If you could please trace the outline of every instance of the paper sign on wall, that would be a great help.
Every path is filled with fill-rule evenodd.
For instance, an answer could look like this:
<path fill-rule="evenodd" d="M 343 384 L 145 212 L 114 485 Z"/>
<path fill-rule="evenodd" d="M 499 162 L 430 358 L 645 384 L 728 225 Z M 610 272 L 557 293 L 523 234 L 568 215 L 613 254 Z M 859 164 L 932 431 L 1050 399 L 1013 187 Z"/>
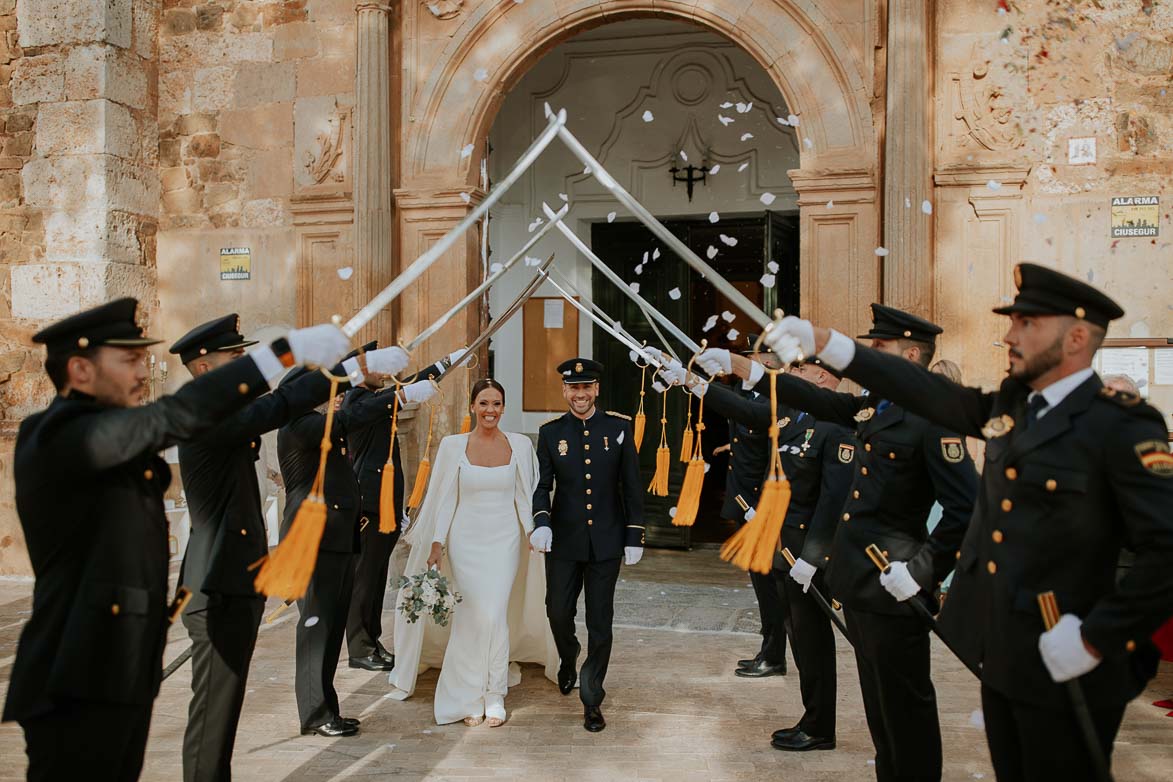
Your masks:
<path fill-rule="evenodd" d="M 1159 215 L 1159 196 L 1130 196 L 1128 197 L 1113 197 L 1111 204 L 1111 238 L 1144 237 L 1158 237 Z"/>
<path fill-rule="evenodd" d="M 220 280 L 251 280 L 251 250 L 247 247 L 220 248 Z"/>
<path fill-rule="evenodd" d="M 547 299 L 544 301 L 543 322 L 543 327 L 547 329 L 562 329 L 564 324 L 564 303 L 562 299 Z"/>

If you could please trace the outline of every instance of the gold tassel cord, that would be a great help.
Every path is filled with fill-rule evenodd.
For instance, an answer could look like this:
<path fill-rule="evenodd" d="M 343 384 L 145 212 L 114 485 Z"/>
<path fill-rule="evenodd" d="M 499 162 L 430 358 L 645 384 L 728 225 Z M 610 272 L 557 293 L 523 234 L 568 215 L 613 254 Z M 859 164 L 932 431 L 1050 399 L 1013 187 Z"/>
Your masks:
<path fill-rule="evenodd" d="M 686 392 L 686 411 L 687 409 L 686 422 L 682 438 L 680 454 L 679 458 L 681 462 L 688 463 L 692 457 L 693 439 L 691 401 L 692 395 Z"/>
<path fill-rule="evenodd" d="M 391 391 L 394 397 L 390 426 L 390 444 L 387 460 L 383 468 L 380 490 L 379 511 L 380 511 L 379 532 L 383 534 L 389 534 L 397 530 L 397 523 L 394 494 L 394 473 L 395 469 L 394 458 L 394 446 L 397 435 L 397 417 L 399 406 L 398 388 Z"/>
<path fill-rule="evenodd" d="M 460 434 L 466 434 L 470 433 L 471 429 L 471 416 L 467 414 L 462 419 Z"/>
<path fill-rule="evenodd" d="M 778 448 L 779 427 L 776 419 L 771 425 L 769 431 L 772 454 L 770 472 L 763 486 L 753 518 L 723 544 L 720 554 L 721 558 L 742 569 L 765 574 L 771 571 L 774 552 L 778 549 L 782 527 L 791 497 L 790 486 L 782 468 Z M 767 370 L 771 378 L 771 411 L 777 411 L 776 379 L 779 371 Z"/>
<path fill-rule="evenodd" d="M 261 594 L 292 600 L 303 598 L 314 571 L 319 547 L 326 523 L 328 513 L 324 495 L 325 472 L 328 455 L 331 449 L 331 435 L 334 413 L 333 400 L 338 391 L 339 379 L 329 375 L 331 385 L 323 436 L 320 447 L 319 467 L 309 493 L 298 509 L 287 534 L 277 547 L 259 563 L 260 569 L 254 581 L 255 588 Z"/>
<path fill-rule="evenodd" d="M 663 497 L 668 496 L 670 461 L 671 458 L 667 440 L 666 423 L 667 389 L 662 394 L 661 434 L 656 456 L 656 469 L 651 483 L 648 488 L 649 492 L 656 496 Z"/>
<path fill-rule="evenodd" d="M 407 502 L 407 510 L 414 510 L 420 507 L 430 475 L 431 466 L 429 456 L 434 431 L 435 405 L 429 404 L 429 413 L 428 433 L 422 459 L 418 468 L 415 482 L 410 496 Z"/>
<path fill-rule="evenodd" d="M 678 501 L 676 514 L 673 518 L 673 526 L 692 526 L 695 522 L 698 514 L 705 473 L 705 464 L 703 456 L 703 432 L 705 428 L 703 421 L 704 400 L 702 396 L 698 403 L 698 410 L 695 437 Z"/>
<path fill-rule="evenodd" d="M 647 365 L 641 365 L 641 377 L 640 400 L 637 412 L 634 417 L 634 443 L 637 453 L 639 453 L 642 443 L 646 427 L 646 416 L 644 407 L 646 375 Z"/>

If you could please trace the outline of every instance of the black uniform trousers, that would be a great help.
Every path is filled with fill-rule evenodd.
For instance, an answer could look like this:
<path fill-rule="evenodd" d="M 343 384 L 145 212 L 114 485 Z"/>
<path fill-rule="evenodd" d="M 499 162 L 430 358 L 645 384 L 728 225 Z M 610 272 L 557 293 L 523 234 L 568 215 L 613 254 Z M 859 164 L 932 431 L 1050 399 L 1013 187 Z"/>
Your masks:
<path fill-rule="evenodd" d="M 773 575 L 750 571 L 751 584 L 758 604 L 761 625 L 762 643 L 759 655 L 765 662 L 776 665 L 785 665 L 786 657 L 786 614 L 785 597 Z"/>
<path fill-rule="evenodd" d="M 366 513 L 360 520 L 361 547 L 355 567 L 354 588 L 346 630 L 348 653 L 350 658 L 363 658 L 377 653 L 382 632 L 381 622 L 391 554 L 401 534 L 401 522 L 397 522 L 396 530 L 391 533 L 379 533 L 380 516 L 375 513 Z"/>
<path fill-rule="evenodd" d="M 1094 782 L 1097 778 L 1073 711 L 1048 709 L 1012 700 L 984 684 L 981 690 L 986 733 L 993 766 L 998 782 L 1027 782 L 1031 780 L 1053 779 L 1068 782 Z M 1122 720 L 1126 703 L 1104 708 L 1089 709 L 1105 758 L 1110 762 L 1114 741 Z"/>
<path fill-rule="evenodd" d="M 296 662 L 295 691 L 302 730 L 310 730 L 340 717 L 338 696 L 333 683 L 345 633 L 354 580 L 354 554 L 319 550 L 315 569 L 305 596 L 297 601 L 300 617 L 296 633 Z"/>
<path fill-rule="evenodd" d="M 546 599 L 547 615 L 562 665 L 568 666 L 576 662 L 581 646 L 576 638 L 575 621 L 578 597 L 585 590 L 585 605 L 587 636 L 587 656 L 579 673 L 580 697 L 585 706 L 599 706 L 605 698 L 604 681 L 607 672 L 613 639 L 614 593 L 620 570 L 621 559 L 579 561 L 563 560 L 546 555 Z"/>
<path fill-rule="evenodd" d="M 57 782 L 61 780 L 92 779 L 133 782 L 139 778 L 143 763 L 151 718 L 152 703 L 137 705 L 114 704 L 90 701 L 66 700 L 55 703 L 52 711 L 20 722 L 26 738 L 26 750 L 29 760 L 26 779 L 30 782 Z"/>
<path fill-rule="evenodd" d="M 784 594 L 787 613 L 787 626 L 792 652 L 799 674 L 800 691 L 804 712 L 797 724 L 798 728 L 813 737 L 830 738 L 835 737 L 837 680 L 836 665 L 835 632 L 828 617 L 809 593 L 804 593 L 801 585 L 790 577 L 788 569 L 775 568 L 772 573 L 778 588 Z M 821 570 L 814 576 L 812 587 L 827 595 Z"/>
<path fill-rule="evenodd" d="M 931 680 L 929 630 L 917 615 L 904 616 L 874 613 L 845 607 L 844 613 L 850 638 L 856 650 L 856 659 L 866 719 L 876 752 L 875 767 L 878 782 L 939 782 L 942 771 L 942 751 L 935 691 Z"/>
<path fill-rule="evenodd" d="M 247 678 L 265 602 L 261 597 L 210 595 L 206 610 L 185 613 L 182 618 L 192 644 L 192 695 L 183 745 L 183 777 L 185 781 L 231 779 L 231 758 L 247 684 Z"/>

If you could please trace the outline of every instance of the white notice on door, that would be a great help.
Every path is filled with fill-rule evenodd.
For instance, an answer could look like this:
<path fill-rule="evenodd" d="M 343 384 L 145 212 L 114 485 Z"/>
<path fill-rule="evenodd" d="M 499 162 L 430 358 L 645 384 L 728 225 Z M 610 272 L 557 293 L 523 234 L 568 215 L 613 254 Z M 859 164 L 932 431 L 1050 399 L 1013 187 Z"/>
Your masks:
<path fill-rule="evenodd" d="M 1128 376 L 1142 389 L 1148 384 L 1149 349 L 1144 347 L 1134 348 L 1104 348 L 1099 351 L 1100 369 L 1100 375 L 1121 374 Z"/>
<path fill-rule="evenodd" d="M 548 299 L 544 301 L 544 313 L 543 326 L 547 329 L 561 329 L 564 325 L 564 303 L 562 299 Z"/>
<path fill-rule="evenodd" d="M 1155 356 L 1154 363 L 1154 379 L 1153 381 L 1155 385 L 1173 385 L 1173 348 L 1168 348 L 1164 349 L 1158 349 L 1154 351 Z"/>

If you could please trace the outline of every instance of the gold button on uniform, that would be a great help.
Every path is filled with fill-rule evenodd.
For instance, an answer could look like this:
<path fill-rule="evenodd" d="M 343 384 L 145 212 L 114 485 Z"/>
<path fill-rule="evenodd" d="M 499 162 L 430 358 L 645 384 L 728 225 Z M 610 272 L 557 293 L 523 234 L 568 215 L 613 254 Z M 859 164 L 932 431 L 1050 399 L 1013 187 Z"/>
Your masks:
<path fill-rule="evenodd" d="M 584 450 L 590 451 L 590 445 L 588 444 L 584 444 Z"/>
<path fill-rule="evenodd" d="M 342 447 L 341 450 L 341 455 L 346 455 L 347 451 L 345 447 Z"/>
<path fill-rule="evenodd" d="M 845 513 L 841 516 L 843 521 L 848 521 L 850 518 L 850 513 Z"/>
<path fill-rule="evenodd" d="M 589 436 L 590 433 L 589 430 L 584 430 L 583 435 L 585 436 Z"/>
<path fill-rule="evenodd" d="M 852 492 L 852 497 L 855 499 L 859 499 L 860 495 L 860 493 L 857 489 Z"/>
<path fill-rule="evenodd" d="M 238 390 L 241 395 L 249 393 L 249 386 L 245 383 L 240 383 L 238 386 Z"/>
<path fill-rule="evenodd" d="M 991 575 L 995 574 L 997 570 L 997 566 L 995 562 L 991 560 L 987 564 L 987 570 Z"/>
<path fill-rule="evenodd" d="M 1010 499 L 1003 499 L 1000 505 L 1001 509 L 1005 512 L 1012 510 L 1013 504 Z"/>
<path fill-rule="evenodd" d="M 806 525 L 804 524 L 800 524 L 800 529 L 805 529 L 806 527 Z"/>
<path fill-rule="evenodd" d="M 591 474 L 587 473 L 585 476 L 586 481 L 587 480 L 591 480 Z"/>
<path fill-rule="evenodd" d="M 592 504 L 588 503 L 587 505 L 586 503 L 586 508 L 588 511 L 593 509 L 591 508 L 593 508 Z"/>
<path fill-rule="evenodd" d="M 739 442 L 739 438 L 734 436 L 733 441 L 735 443 Z"/>
<path fill-rule="evenodd" d="M 587 521 L 588 526 L 593 525 L 593 520 L 589 519 Z"/>
<path fill-rule="evenodd" d="M 1057 489 L 1057 482 L 1053 479 L 1048 479 L 1045 484 L 1046 491 L 1053 492 Z"/>
<path fill-rule="evenodd" d="M 586 458 L 584 461 L 587 465 L 591 464 L 591 460 L 590 458 Z"/>
<path fill-rule="evenodd" d="M 887 457 L 891 460 L 895 460 L 896 456 L 894 452 L 890 452 Z"/>
<path fill-rule="evenodd" d="M 255 441 L 251 441 L 250 444 L 250 448 L 254 448 L 258 445 L 257 444 Z"/>
<path fill-rule="evenodd" d="M 870 443 L 866 443 L 868 444 L 865 444 L 865 451 L 869 452 L 872 450 L 872 446 Z"/>
<path fill-rule="evenodd" d="M 865 476 L 868 475 L 868 468 L 866 467 L 861 467 L 861 474 Z"/>
<path fill-rule="evenodd" d="M 587 495 L 591 495 L 592 494 L 592 490 L 591 489 L 587 489 L 586 492 Z"/>
<path fill-rule="evenodd" d="M 1004 474 L 1006 478 L 1011 481 L 1016 480 L 1018 474 L 1016 469 L 1012 467 L 1007 467 Z"/>
<path fill-rule="evenodd" d="M 994 530 L 991 535 L 993 542 L 999 544 L 1003 542 L 1004 536 L 1003 532 L 1000 530 Z"/>
<path fill-rule="evenodd" d="M 1130 653 L 1135 651 L 1136 647 L 1136 644 L 1134 640 L 1130 640 L 1126 642 L 1125 647 L 1126 651 Z"/>
<path fill-rule="evenodd" d="M 150 469 L 144 470 L 144 478 L 149 481 L 153 479 L 154 475 L 153 471 Z"/>
<path fill-rule="evenodd" d="M 120 605 L 116 603 L 111 605 L 111 614 L 117 616 L 120 612 Z"/>
<path fill-rule="evenodd" d="M 242 536 L 246 536 L 247 534 L 247 530 L 242 528 L 240 531 L 240 533 Z"/>

